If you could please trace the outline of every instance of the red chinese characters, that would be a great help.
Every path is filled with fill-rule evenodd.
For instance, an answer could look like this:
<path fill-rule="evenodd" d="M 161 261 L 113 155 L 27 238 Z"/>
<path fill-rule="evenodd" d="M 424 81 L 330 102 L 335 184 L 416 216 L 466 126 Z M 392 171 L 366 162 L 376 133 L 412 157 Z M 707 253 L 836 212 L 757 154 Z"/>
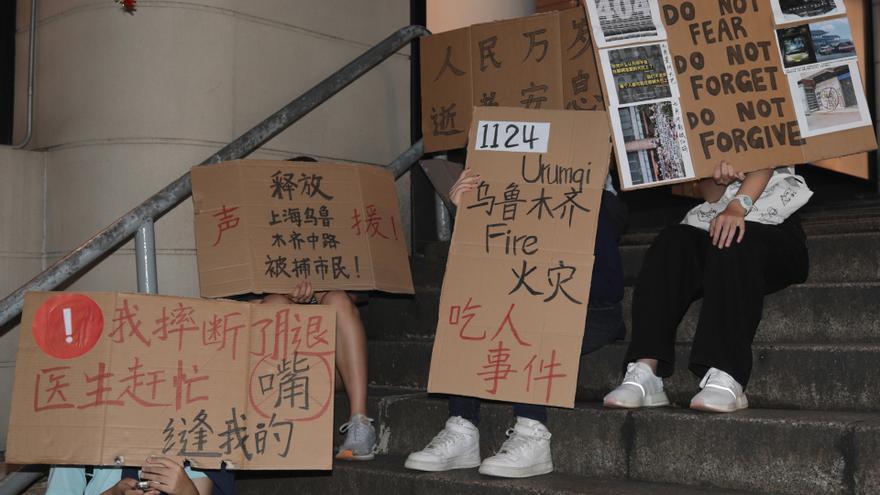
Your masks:
<path fill-rule="evenodd" d="M 238 226 L 241 218 L 234 214 L 235 211 L 239 209 L 239 207 L 227 207 L 223 205 L 220 211 L 212 215 L 213 217 L 217 218 L 217 238 L 212 246 L 217 246 L 220 242 L 224 231 L 230 230 Z"/>

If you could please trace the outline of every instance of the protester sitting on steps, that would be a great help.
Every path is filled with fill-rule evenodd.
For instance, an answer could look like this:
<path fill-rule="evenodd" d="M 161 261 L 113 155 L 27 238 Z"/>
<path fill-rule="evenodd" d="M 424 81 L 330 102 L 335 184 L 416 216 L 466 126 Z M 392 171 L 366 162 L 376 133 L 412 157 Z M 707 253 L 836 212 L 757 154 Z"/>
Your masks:
<path fill-rule="evenodd" d="M 211 495 L 214 485 L 205 473 L 182 466 L 172 459 L 161 456 L 149 456 L 140 470 L 133 468 L 100 468 L 88 469 L 80 467 L 54 467 L 50 470 L 46 495 L 158 495 L 162 493 L 170 495 Z M 150 486 L 142 489 L 138 487 L 138 480 L 145 481 Z"/>
<path fill-rule="evenodd" d="M 517 478 L 533 476 L 552 472 L 553 466 L 550 445 L 551 434 L 547 428 L 547 408 L 539 405 L 513 404 L 516 424 L 507 433 L 508 437 L 496 455 L 481 461 L 479 443 L 480 399 L 460 396 L 449 396 L 449 417 L 445 426 L 423 450 L 410 454 L 405 463 L 406 468 L 425 471 L 444 471 L 454 469 L 479 467 L 479 472 L 486 475 Z M 595 258 L 582 353 L 589 353 L 626 336 L 622 313 L 623 273 L 618 242 L 625 216 L 624 207 L 615 194 L 607 190 L 603 192 L 599 215 Z M 474 190 L 482 179 L 466 168 L 451 189 L 450 199 L 458 207 L 465 193 Z"/>
<path fill-rule="evenodd" d="M 338 460 L 371 460 L 375 458 L 376 442 L 376 435 L 371 418 L 367 417 L 367 374 L 368 354 L 365 330 L 356 303 L 356 295 L 340 290 L 315 293 L 309 281 L 302 281 L 288 294 L 246 294 L 233 298 L 240 301 L 251 302 L 259 301 L 270 304 L 325 304 L 334 308 L 336 313 L 336 365 L 344 385 L 350 408 L 350 419 L 339 430 L 347 436 L 335 455 Z M 317 162 L 312 157 L 301 156 L 288 160 L 296 162 Z"/>
<path fill-rule="evenodd" d="M 674 370 L 676 330 L 689 305 L 700 297 L 703 301 L 691 351 L 689 369 L 700 378 L 700 390 L 689 403 L 692 409 L 715 412 L 731 412 L 749 407 L 745 393 L 752 367 L 751 345 L 761 318 L 764 295 L 807 280 L 808 256 L 804 234 L 796 212 L 812 195 L 802 178 L 786 167 L 743 174 L 726 162 L 722 162 L 715 168 L 714 177 L 700 181 L 700 189 L 706 202 L 692 209 L 681 224 L 669 227 L 658 235 L 645 256 L 633 297 L 631 341 L 624 360 L 625 374 L 622 384 L 604 397 L 604 406 L 619 408 L 655 407 L 669 404 L 661 379 L 670 376 Z"/>

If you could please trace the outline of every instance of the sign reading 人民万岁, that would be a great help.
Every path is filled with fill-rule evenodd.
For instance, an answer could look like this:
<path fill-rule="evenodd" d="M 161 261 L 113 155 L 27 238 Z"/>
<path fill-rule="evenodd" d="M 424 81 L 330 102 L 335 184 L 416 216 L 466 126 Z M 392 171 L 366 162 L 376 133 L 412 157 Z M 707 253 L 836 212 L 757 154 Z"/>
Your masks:
<path fill-rule="evenodd" d="M 422 127 L 426 152 L 465 147 L 474 106 L 501 106 L 542 109 L 604 110 L 588 22 L 582 7 L 552 13 L 481 24 L 433 35 L 420 40 L 422 117 Z"/>
<path fill-rule="evenodd" d="M 614 134 L 615 148 L 623 189 L 646 187 L 712 176 L 715 165 L 724 159 L 747 171 L 816 161 L 876 149 L 876 142 L 858 64 L 853 35 L 842 0 L 590 0 L 586 1 Z"/>
<path fill-rule="evenodd" d="M 332 459 L 335 335 L 335 311 L 322 305 L 270 305 L 123 293 L 33 292 L 26 294 L 17 359 L 6 461 L 23 464 L 141 465 L 148 455 L 164 455 L 199 468 L 218 468 L 223 462 L 231 469 L 331 469 Z"/>
<path fill-rule="evenodd" d="M 222 297 L 245 293 L 289 293 L 299 282 L 308 281 L 315 290 L 377 290 L 399 293 L 414 293 L 393 176 L 388 170 L 368 165 L 257 160 L 241 160 L 212 165 L 192 167 L 196 243 L 201 295 L 205 297 Z"/>
<path fill-rule="evenodd" d="M 573 407 L 592 270 L 599 206 L 608 169 L 611 146 L 608 118 L 605 112 L 576 112 L 495 107 L 476 107 L 468 147 L 468 166 L 483 179 L 476 190 L 465 194 L 459 206 L 443 284 L 428 388 L 430 392 L 458 394 L 498 400 Z"/>

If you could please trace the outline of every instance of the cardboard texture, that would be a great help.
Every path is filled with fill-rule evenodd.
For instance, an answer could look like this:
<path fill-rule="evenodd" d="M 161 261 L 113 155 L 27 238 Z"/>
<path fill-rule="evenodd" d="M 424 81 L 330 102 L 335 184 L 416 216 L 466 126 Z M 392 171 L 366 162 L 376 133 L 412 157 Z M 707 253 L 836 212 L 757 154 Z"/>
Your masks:
<path fill-rule="evenodd" d="M 217 468 L 224 460 L 231 469 L 331 469 L 332 459 L 335 335 L 335 311 L 322 305 L 269 305 L 120 293 L 31 293 L 26 294 L 17 361 L 6 460 L 17 464 L 141 465 L 149 454 L 162 454 L 201 468 Z"/>
<path fill-rule="evenodd" d="M 421 52 L 422 126 L 426 153 L 465 147 L 473 106 L 503 106 L 536 109 L 558 109 L 603 110 L 604 106 L 597 80 L 598 76 L 590 39 L 588 22 L 582 8 L 476 25 L 438 34 L 420 40 Z"/>
<path fill-rule="evenodd" d="M 658 110 L 652 113 L 635 106 L 609 107 L 616 128 L 615 139 L 622 185 L 625 190 L 675 183 L 711 176 L 718 161 L 727 160 L 743 172 L 812 162 L 876 149 L 876 141 L 853 51 L 821 40 L 828 19 L 806 20 L 784 28 L 813 25 L 813 39 L 809 42 L 809 32 L 799 45 L 781 44 L 780 39 L 792 38 L 791 31 L 778 34 L 770 1 L 683 2 L 676 0 L 650 0 L 657 2 L 665 28 L 670 56 L 665 62 L 673 67 L 679 93 L 671 98 L 644 104 Z M 685 133 L 692 175 L 686 167 L 676 173 L 664 173 L 664 163 L 676 161 L 662 157 L 664 149 L 674 148 L 675 138 L 664 143 L 664 133 L 651 134 L 654 116 L 660 113 L 656 105 L 667 105 L 664 109 L 673 121 L 666 135 Z M 611 73 L 602 70 L 602 84 L 607 103 L 613 102 L 610 91 L 618 91 Z M 587 8 L 603 8 L 629 0 L 591 0 Z M 602 47 L 593 31 L 596 51 L 615 51 L 620 47 Z M 638 148 L 639 138 L 652 138 L 653 144 Z M 634 41 L 629 48 L 654 44 Z M 839 15 L 834 21 L 846 22 L 846 17 Z M 829 89 L 828 79 L 837 83 Z M 660 152 L 652 153 L 646 148 L 656 148 Z M 790 51 L 784 60 L 782 49 Z M 839 59 L 848 54 L 852 60 Z"/>
<path fill-rule="evenodd" d="M 458 211 L 443 284 L 428 387 L 429 392 L 458 394 L 498 400 L 573 407 L 592 268 L 599 206 L 611 148 L 607 115 L 603 112 L 576 112 L 495 107 L 476 107 L 470 135 L 468 166 L 484 180 L 476 190 L 466 194 Z M 549 126 L 549 137 L 532 131 L 532 127 Z M 547 152 L 534 152 L 546 144 Z M 503 123 L 495 134 L 494 123 Z"/>
<path fill-rule="evenodd" d="M 191 171 L 195 217 L 195 231 L 201 295 L 205 297 L 222 297 L 245 293 L 289 293 L 300 281 L 309 280 L 316 291 L 337 289 L 352 290 L 374 289 L 389 292 L 410 294 L 414 292 L 393 177 L 389 172 L 378 167 L 364 165 L 256 160 L 240 160 L 213 165 L 193 167 Z"/>

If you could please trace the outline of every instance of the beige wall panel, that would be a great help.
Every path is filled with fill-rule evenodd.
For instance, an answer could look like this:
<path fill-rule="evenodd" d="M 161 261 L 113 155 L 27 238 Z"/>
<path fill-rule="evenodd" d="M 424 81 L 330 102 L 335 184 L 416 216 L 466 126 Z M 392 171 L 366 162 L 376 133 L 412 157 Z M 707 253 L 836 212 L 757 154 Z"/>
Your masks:
<path fill-rule="evenodd" d="M 268 144 L 269 148 L 298 150 L 305 153 L 356 161 L 386 163 L 409 147 L 409 58 L 394 56 L 331 99 Z M 236 135 L 241 133 L 307 90 L 362 53 L 364 48 L 345 43 L 249 22 L 238 22 L 236 32 L 236 70 L 235 123 Z"/>
<path fill-rule="evenodd" d="M 38 254 L 29 255 L 4 253 L 0 255 L 0 275 L 0 297 L 4 297 L 31 279 L 42 270 L 42 255 Z"/>
<path fill-rule="evenodd" d="M 333 37 L 371 47 L 393 32 L 409 24 L 409 2 L 405 0 L 372 0 L 368 1 L 350 0 L 323 0 L 319 2 L 312 0 L 234 0 L 235 6 L 238 11 L 253 17 L 280 25 L 288 29 L 310 31 L 326 37 Z M 409 53 L 406 48 L 403 53 Z"/>
<path fill-rule="evenodd" d="M 133 249 L 125 248 L 119 250 L 85 273 L 66 289 L 72 291 L 109 291 L 136 292 L 136 262 Z M 182 251 L 164 252 L 160 250 L 157 254 L 157 281 L 160 294 L 190 297 L 198 297 L 198 277 L 196 260 L 194 251 Z"/>
<path fill-rule="evenodd" d="M 16 151 L 3 146 L 0 150 L 0 252 L 30 253 L 39 255 L 43 248 L 43 196 L 44 174 L 43 154 L 34 152 Z M 0 276 L 5 275 L 0 271 Z"/>
<path fill-rule="evenodd" d="M 232 18 L 193 10 L 165 8 L 140 10 L 135 17 L 125 16 L 111 9 L 96 9 L 63 17 L 38 28 L 37 78 L 35 131 L 32 146 L 41 148 L 84 141 L 144 138 L 226 140 L 231 133 L 232 89 Z"/>
<path fill-rule="evenodd" d="M 108 146 L 82 146 L 55 150 L 47 153 L 48 174 L 47 191 L 47 248 L 49 253 L 56 253 L 73 248 L 184 173 L 194 164 L 201 161 L 215 151 L 216 145 L 117 144 Z M 191 203 L 187 201 L 157 222 L 157 243 L 160 248 L 190 248 L 194 247 Z"/>
<path fill-rule="evenodd" d="M 433 32 L 437 33 L 451 30 L 479 23 L 528 16 L 535 12 L 535 0 L 481 0 L 477 2 L 470 0 L 426 0 L 426 7 L 427 27 Z"/>

